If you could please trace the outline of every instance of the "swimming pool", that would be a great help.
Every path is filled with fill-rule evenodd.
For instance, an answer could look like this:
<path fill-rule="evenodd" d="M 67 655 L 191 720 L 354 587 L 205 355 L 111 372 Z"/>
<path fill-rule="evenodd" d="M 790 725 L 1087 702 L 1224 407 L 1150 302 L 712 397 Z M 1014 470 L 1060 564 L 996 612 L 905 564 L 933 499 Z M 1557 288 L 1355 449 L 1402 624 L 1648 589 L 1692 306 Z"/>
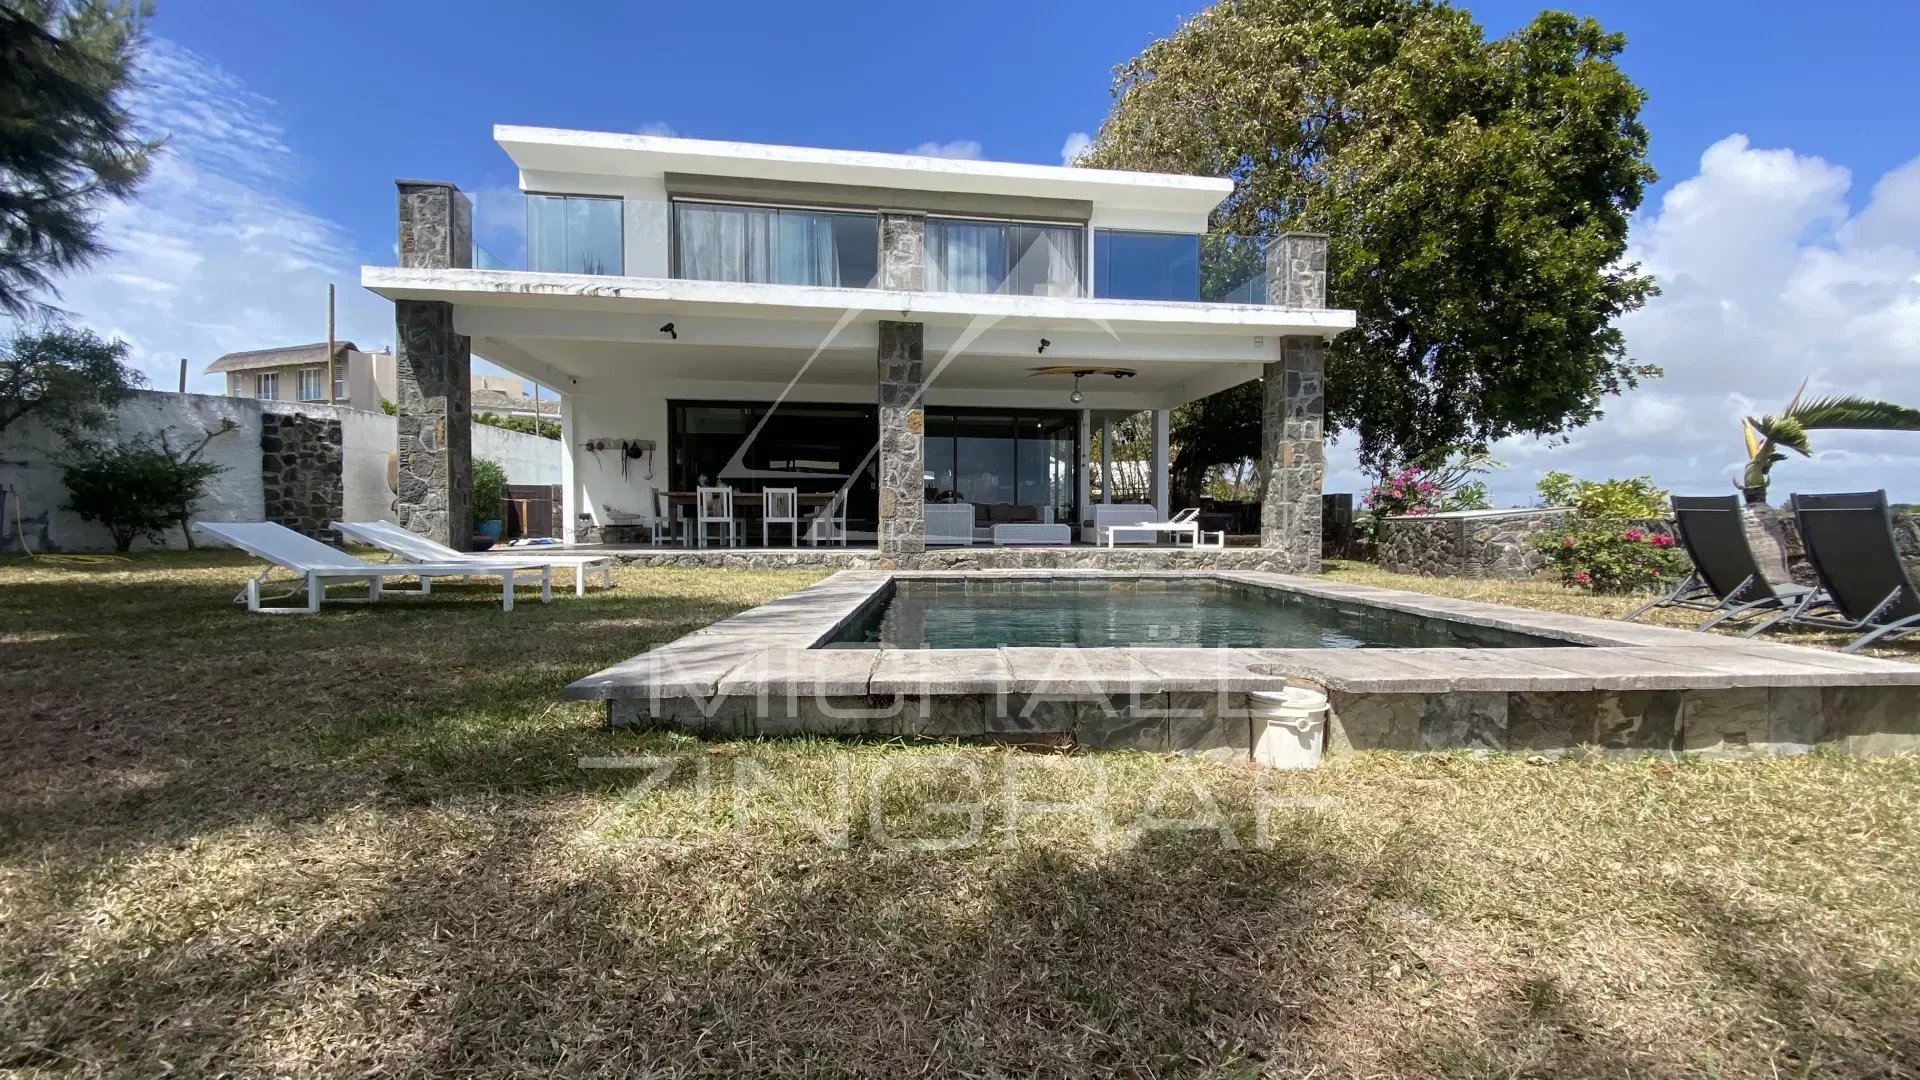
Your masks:
<path fill-rule="evenodd" d="M 1491 628 L 1440 621 L 1307 595 L 1241 587 L 1221 580 L 1114 577 L 1088 580 L 899 580 L 822 645 L 832 647 L 971 649 L 1000 647 L 1321 648 L 1508 648 L 1566 644 L 1560 641 Z"/>

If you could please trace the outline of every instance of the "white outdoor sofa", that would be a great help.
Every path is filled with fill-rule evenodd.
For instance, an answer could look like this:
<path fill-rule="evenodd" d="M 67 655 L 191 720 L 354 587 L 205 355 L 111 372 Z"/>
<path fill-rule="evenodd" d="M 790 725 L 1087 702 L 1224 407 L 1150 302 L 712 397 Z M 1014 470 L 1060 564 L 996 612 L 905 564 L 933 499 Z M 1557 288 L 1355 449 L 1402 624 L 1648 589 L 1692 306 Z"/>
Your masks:
<path fill-rule="evenodd" d="M 551 567 L 503 560 L 480 568 L 466 563 L 372 564 L 274 522 L 196 522 L 193 527 L 207 536 L 240 549 L 270 564 L 262 573 L 249 580 L 234 602 L 244 602 L 251 613 L 318 613 L 327 583 L 361 580 L 369 582 L 368 596 L 341 602 L 372 603 L 390 592 L 427 595 L 434 577 L 498 576 L 502 582 L 502 609 L 512 611 L 516 584 L 539 582 L 543 604 L 551 599 Z M 283 595 L 290 596 L 305 590 L 305 603 L 302 607 L 264 606 L 260 588 L 276 568 L 286 569 L 301 578 L 301 585 Z M 418 577 L 419 589 L 382 590 L 387 579 Z"/>
<path fill-rule="evenodd" d="M 603 588 L 611 588 L 612 558 L 604 555 L 568 554 L 556 546 L 552 552 L 539 545 L 508 549 L 498 553 L 461 552 L 384 519 L 364 522 L 332 522 L 330 526 L 344 537 L 376 547 L 410 563 L 464 564 L 474 567 L 476 573 L 488 573 L 493 566 L 509 563 L 559 568 L 570 567 L 574 571 L 576 596 L 584 596 L 590 569 L 598 574 Z"/>
<path fill-rule="evenodd" d="M 1155 521 L 1159 516 L 1159 511 L 1154 505 L 1141 503 L 1124 503 L 1120 504 L 1097 504 L 1093 506 L 1093 544 L 1112 547 L 1115 542 L 1134 544 L 1152 544 L 1156 535 L 1134 533 L 1119 537 L 1109 536 L 1108 529 L 1112 526 L 1135 526 Z"/>
<path fill-rule="evenodd" d="M 970 503 L 928 503 L 924 507 L 925 544 L 930 545 L 957 545 L 970 546 L 975 543 L 975 507 Z"/>

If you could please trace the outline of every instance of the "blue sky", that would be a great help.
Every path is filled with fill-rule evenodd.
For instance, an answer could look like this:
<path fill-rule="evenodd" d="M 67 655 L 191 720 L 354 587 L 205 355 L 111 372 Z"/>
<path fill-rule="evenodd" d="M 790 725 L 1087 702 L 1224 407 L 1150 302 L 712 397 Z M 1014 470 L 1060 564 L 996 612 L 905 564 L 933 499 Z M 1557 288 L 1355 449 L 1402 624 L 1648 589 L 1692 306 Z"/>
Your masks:
<path fill-rule="evenodd" d="M 512 185 L 513 171 L 488 136 L 497 121 L 892 151 L 935 144 L 989 158 L 1056 163 L 1070 135 L 1095 131 L 1109 101 L 1110 70 L 1193 9 L 1190 3 L 1129 0 L 921 5 L 893 3 L 397 3 L 265 4 L 250 0 L 158 0 L 148 113 L 174 133 L 172 158 L 137 204 L 112 215 L 108 236 L 124 254 L 69 283 L 66 306 L 127 338 L 156 374 L 186 355 L 197 370 L 222 351 L 321 337 L 325 280 L 341 284 L 344 332 L 374 346 L 390 339 L 390 313 L 356 286 L 357 263 L 391 261 L 395 177 L 450 179 L 477 193 Z M 1629 36 L 1624 68 L 1648 90 L 1653 162 L 1663 177 L 1635 226 L 1635 251 L 1668 282 L 1668 296 L 1627 324 L 1636 354 L 1669 367 L 1670 377 L 1567 446 L 1503 445 L 1511 465 L 1495 492 L 1518 500 L 1545 467 L 1620 473 L 1655 471 L 1673 487 L 1720 483 L 1737 447 L 1731 417 L 1779 402 L 1807 374 L 1820 386 L 1920 401 L 1920 168 L 1920 104 L 1907 55 L 1920 36 L 1920 5 L 1909 0 L 1725 5 L 1638 0 L 1579 8 Z M 1808 482 L 1863 483 L 1910 453 L 1912 436 L 1832 436 L 1839 457 L 1800 466 Z M 1530 3 L 1471 4 L 1488 33 L 1506 33 L 1540 9 Z M 1682 425 L 1714 432 L 1657 449 L 1648 440 Z M 1359 483 L 1343 463 L 1328 481 L 1333 490 Z"/>

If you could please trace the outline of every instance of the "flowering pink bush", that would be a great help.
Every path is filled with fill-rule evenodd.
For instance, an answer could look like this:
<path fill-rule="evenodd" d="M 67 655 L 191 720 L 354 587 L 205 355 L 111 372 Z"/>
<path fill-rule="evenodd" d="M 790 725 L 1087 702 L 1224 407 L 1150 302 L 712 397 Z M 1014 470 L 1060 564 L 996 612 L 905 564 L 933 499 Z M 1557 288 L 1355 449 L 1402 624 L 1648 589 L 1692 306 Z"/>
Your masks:
<path fill-rule="evenodd" d="M 1363 498 L 1363 506 L 1379 517 L 1403 515 L 1420 516 L 1440 511 L 1447 493 L 1418 466 L 1407 466 L 1372 487 Z"/>
<path fill-rule="evenodd" d="M 1651 534 L 1637 527 L 1621 529 L 1617 522 L 1575 520 L 1559 531 L 1535 535 L 1534 544 L 1560 572 L 1563 583 L 1601 593 L 1623 593 L 1641 591 L 1675 579 L 1685 570 L 1686 562 L 1669 535 Z"/>

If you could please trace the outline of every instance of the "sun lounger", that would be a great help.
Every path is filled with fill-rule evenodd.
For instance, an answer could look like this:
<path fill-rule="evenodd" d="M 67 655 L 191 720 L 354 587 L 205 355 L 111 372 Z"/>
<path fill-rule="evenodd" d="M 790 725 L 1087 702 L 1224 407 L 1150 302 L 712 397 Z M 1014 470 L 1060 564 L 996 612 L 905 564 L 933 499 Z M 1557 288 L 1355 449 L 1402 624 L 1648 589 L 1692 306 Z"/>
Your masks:
<path fill-rule="evenodd" d="M 551 568 L 536 563 L 504 561 L 479 568 L 467 563 L 372 564 L 275 523 L 196 522 L 193 527 L 207 536 L 240 549 L 271 564 L 261 574 L 250 580 L 234 601 L 246 603 L 248 611 L 270 613 L 318 613 L 328 582 L 364 580 L 370 583 L 367 597 L 346 602 L 375 602 L 386 592 L 429 593 L 433 577 L 498 576 L 502 582 L 502 610 L 512 610 L 517 583 L 539 581 L 542 603 L 551 599 Z M 260 588 L 276 568 L 287 570 L 301 577 L 306 599 L 304 607 L 264 606 Z M 387 579 L 417 577 L 421 583 L 417 590 L 383 590 Z M 290 596 L 301 591 L 297 588 L 284 595 Z"/>
<path fill-rule="evenodd" d="M 612 558 L 603 555 L 542 553 L 539 548 L 510 548 L 497 554 L 461 552 L 388 521 L 378 520 L 365 522 L 333 522 L 331 527 L 346 537 L 381 549 L 410 563 L 467 564 L 476 567 L 476 572 L 487 573 L 505 561 L 524 566 L 570 567 L 574 570 L 576 595 L 584 595 L 589 570 L 598 570 L 604 588 L 611 588 Z"/>
<path fill-rule="evenodd" d="M 1805 552 L 1831 602 L 1831 613 L 1789 612 L 1777 617 L 1805 627 L 1846 631 L 1866 631 L 1840 650 L 1849 654 L 1875 641 L 1900 637 L 1920 629 L 1920 598 L 1899 554 L 1884 490 L 1878 492 L 1793 495 L 1791 502 Z"/>
<path fill-rule="evenodd" d="M 1672 503 L 1681 541 L 1695 568 L 1674 590 L 1625 616 L 1631 622 L 1648 611 L 1663 607 L 1680 607 L 1715 613 L 1699 629 L 1750 617 L 1808 609 L 1823 599 L 1817 591 L 1801 585 L 1772 583 L 1760 570 L 1748 543 L 1740 496 L 1672 497 Z M 1766 620 L 1748 630 L 1747 637 L 1759 633 L 1773 623 Z"/>

